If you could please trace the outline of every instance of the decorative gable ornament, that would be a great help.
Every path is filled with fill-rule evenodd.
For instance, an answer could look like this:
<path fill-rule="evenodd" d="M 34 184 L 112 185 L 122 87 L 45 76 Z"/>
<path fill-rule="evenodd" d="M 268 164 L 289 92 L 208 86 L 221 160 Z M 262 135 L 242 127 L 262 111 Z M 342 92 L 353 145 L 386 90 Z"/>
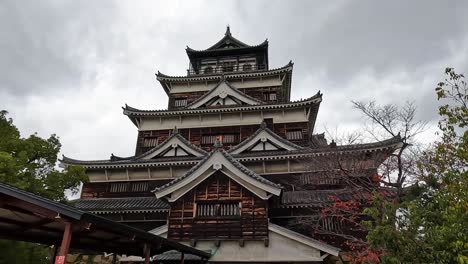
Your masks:
<path fill-rule="evenodd" d="M 179 134 L 176 128 L 173 131 L 172 135 L 160 144 L 147 152 L 135 157 L 136 160 L 143 160 L 159 158 L 170 157 L 199 157 L 206 156 L 207 152 L 195 146 L 189 142 L 183 137 Z"/>
<path fill-rule="evenodd" d="M 259 129 L 251 136 L 241 143 L 233 148 L 228 152 L 231 154 L 240 154 L 249 152 L 270 151 L 293 151 L 305 149 L 281 137 L 268 128 L 267 127 L 265 122 L 262 122 Z"/>
<path fill-rule="evenodd" d="M 212 89 L 204 95 L 198 99 L 187 106 L 188 109 L 193 109 L 206 107 L 219 106 L 229 106 L 252 105 L 258 105 L 264 103 L 240 91 L 225 80 L 222 80 Z"/>

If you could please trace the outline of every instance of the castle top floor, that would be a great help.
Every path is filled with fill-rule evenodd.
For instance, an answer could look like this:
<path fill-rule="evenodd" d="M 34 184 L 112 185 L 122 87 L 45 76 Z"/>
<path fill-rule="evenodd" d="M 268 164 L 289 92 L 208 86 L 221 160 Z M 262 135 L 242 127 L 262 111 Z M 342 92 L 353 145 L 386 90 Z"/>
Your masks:
<path fill-rule="evenodd" d="M 186 51 L 190 61 L 189 68 L 187 71 L 187 76 L 199 75 L 222 74 L 236 72 L 244 72 L 260 70 L 268 70 L 268 41 L 266 40 L 258 45 L 251 46 L 233 37 L 228 26 L 225 33 L 225 36 L 214 45 L 204 50 L 195 50 L 189 47 L 187 47 Z"/>

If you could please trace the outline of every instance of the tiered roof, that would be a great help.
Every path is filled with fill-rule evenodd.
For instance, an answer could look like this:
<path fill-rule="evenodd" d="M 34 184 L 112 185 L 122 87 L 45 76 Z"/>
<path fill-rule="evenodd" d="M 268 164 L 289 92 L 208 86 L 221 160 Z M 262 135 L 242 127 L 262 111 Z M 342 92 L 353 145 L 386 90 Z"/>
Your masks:
<path fill-rule="evenodd" d="M 197 57 L 219 55 L 223 54 L 227 50 L 232 54 L 233 51 L 245 52 L 248 51 L 263 51 L 268 52 L 268 41 L 267 39 L 261 43 L 257 45 L 249 45 L 243 42 L 232 36 L 230 31 L 230 27 L 228 26 L 225 33 L 224 37 L 216 43 L 210 47 L 204 50 L 196 50 L 191 48 L 187 46 L 186 51 L 190 59 Z"/>

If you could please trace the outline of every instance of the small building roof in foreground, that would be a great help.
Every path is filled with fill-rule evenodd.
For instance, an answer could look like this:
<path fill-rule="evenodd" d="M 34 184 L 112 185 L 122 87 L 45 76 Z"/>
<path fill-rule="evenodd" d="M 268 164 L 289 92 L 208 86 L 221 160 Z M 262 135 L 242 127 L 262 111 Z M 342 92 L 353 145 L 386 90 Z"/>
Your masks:
<path fill-rule="evenodd" d="M 147 232 L 86 212 L 58 202 L 53 201 L 0 182 L 0 239 L 25 241 L 50 245 L 60 245 L 62 240 L 66 225 L 72 225 L 72 232 L 70 248 L 74 249 L 99 253 L 105 252 L 110 253 L 140 256 L 144 255 L 143 249 L 145 245 L 153 255 L 162 253 L 170 250 L 174 250 L 207 258 L 211 256 L 210 254 Z"/>

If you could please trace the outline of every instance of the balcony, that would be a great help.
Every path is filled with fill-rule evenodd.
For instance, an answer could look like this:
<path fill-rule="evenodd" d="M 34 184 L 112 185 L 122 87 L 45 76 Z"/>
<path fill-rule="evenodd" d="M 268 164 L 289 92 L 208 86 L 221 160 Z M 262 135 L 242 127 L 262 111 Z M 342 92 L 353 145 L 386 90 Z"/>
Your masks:
<path fill-rule="evenodd" d="M 257 71 L 266 70 L 268 69 L 266 64 L 250 65 L 252 64 L 246 64 L 242 65 L 230 65 L 210 66 L 202 67 L 202 69 L 200 70 L 196 70 L 192 68 L 187 70 L 187 74 L 188 76 L 195 75 L 212 75 L 227 74 L 235 72 L 244 72 Z"/>

